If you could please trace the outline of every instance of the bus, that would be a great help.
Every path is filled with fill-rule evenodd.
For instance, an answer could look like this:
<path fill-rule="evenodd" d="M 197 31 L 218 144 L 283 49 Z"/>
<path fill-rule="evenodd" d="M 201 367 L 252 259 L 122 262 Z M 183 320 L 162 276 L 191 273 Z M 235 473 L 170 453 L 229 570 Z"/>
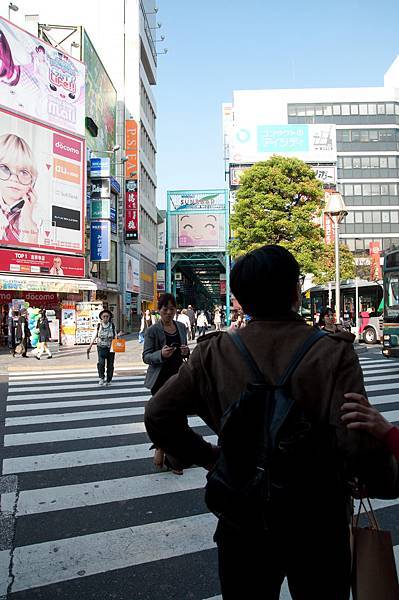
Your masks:
<path fill-rule="evenodd" d="M 355 280 L 347 280 L 340 285 L 341 307 L 343 319 L 343 323 L 350 331 L 356 328 L 356 287 L 358 291 L 359 304 L 358 309 L 359 331 L 359 340 L 371 344 L 375 344 L 382 341 L 383 333 L 383 286 L 378 282 L 371 282 L 358 279 L 357 286 Z M 322 308 L 328 306 L 335 307 L 335 284 L 321 285 L 310 288 L 303 296 L 302 315 L 314 324 L 318 323 L 318 317 Z"/>
<path fill-rule="evenodd" d="M 383 348 L 382 352 L 385 357 L 395 357 L 399 356 L 399 250 L 393 250 L 385 254 L 384 259 L 383 277 L 384 293 L 384 317 L 383 340 Z"/>

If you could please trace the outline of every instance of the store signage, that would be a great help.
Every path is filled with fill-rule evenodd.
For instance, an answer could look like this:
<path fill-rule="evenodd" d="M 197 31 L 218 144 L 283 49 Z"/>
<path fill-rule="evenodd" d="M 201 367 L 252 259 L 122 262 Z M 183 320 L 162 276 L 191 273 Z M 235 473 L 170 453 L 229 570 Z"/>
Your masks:
<path fill-rule="evenodd" d="M 381 249 L 380 242 L 369 242 L 369 251 L 371 259 L 370 272 L 370 281 L 377 281 L 382 279 L 382 273 L 380 255 Z"/>
<path fill-rule="evenodd" d="M 28 277 L 11 277 L 6 275 L 0 278 L 0 290 L 31 291 L 42 291 L 46 292 L 48 291 L 60 293 L 73 293 L 78 294 L 82 286 L 80 285 L 77 279 L 75 284 L 70 280 L 64 280 L 61 278 L 58 280 L 54 278 L 52 279 Z"/>
<path fill-rule="evenodd" d="M 2 65 L 0 93 L 0 105 L 36 120 L 44 122 L 61 129 L 84 136 L 85 132 L 85 64 L 64 53 L 58 45 L 54 47 L 48 44 L 4 19 L 0 17 L 0 27 L 2 42 Z"/>
<path fill-rule="evenodd" d="M 126 241 L 138 241 L 139 237 L 139 218 L 137 181 L 133 180 L 126 181 L 125 202 L 125 237 Z"/>
<path fill-rule="evenodd" d="M 32 306 L 38 306 L 46 308 L 54 308 L 58 307 L 59 303 L 58 294 L 53 292 L 23 292 L 23 301 L 28 303 Z M 9 303 L 14 299 L 16 294 L 20 295 L 20 292 L 8 291 L 0 291 L 0 304 Z"/>
<path fill-rule="evenodd" d="M 323 218 L 323 225 L 325 237 L 325 244 L 329 244 L 333 243 L 335 236 L 335 225 L 332 219 L 328 214 L 324 213 Z"/>
<path fill-rule="evenodd" d="M 90 159 L 90 175 L 92 178 L 99 177 L 99 178 L 106 177 L 110 177 L 110 172 L 111 162 L 109 157 L 95 157 Z"/>
<path fill-rule="evenodd" d="M 111 188 L 115 193 L 119 195 L 121 192 L 121 187 L 119 183 L 115 178 L 111 176 L 110 179 L 111 184 Z"/>
<path fill-rule="evenodd" d="M 110 198 L 111 192 L 111 184 L 109 178 L 91 178 L 91 199 L 106 198 Z"/>
<path fill-rule="evenodd" d="M 138 179 L 138 126 L 136 121 L 132 119 L 128 119 L 125 123 L 126 154 L 128 159 L 125 164 L 125 175 L 126 179 Z"/>
<path fill-rule="evenodd" d="M 91 219 L 110 219 L 111 217 L 110 198 L 96 199 L 92 198 L 91 203 Z"/>
<path fill-rule="evenodd" d="M 40 275 L 62 277 L 84 277 L 85 261 L 83 257 L 78 257 L 66 255 L 37 253 L 37 252 L 20 250 L 0 249 L 0 271 L 11 273 L 15 273 L 33 275 Z"/>
<path fill-rule="evenodd" d="M 140 266 L 139 259 L 130 255 L 126 254 L 126 290 L 129 292 L 140 293 Z"/>
<path fill-rule="evenodd" d="M 109 261 L 111 258 L 111 237 L 110 220 L 96 220 L 90 222 L 90 242 L 91 246 L 90 251 L 90 259 L 92 262 L 103 261 Z"/>

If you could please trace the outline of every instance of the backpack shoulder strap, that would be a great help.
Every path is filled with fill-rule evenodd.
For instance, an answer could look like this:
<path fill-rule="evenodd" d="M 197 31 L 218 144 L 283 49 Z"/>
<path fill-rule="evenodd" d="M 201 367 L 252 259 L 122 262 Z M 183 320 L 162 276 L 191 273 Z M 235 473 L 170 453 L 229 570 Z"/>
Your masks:
<path fill-rule="evenodd" d="M 244 359 L 247 365 L 252 372 L 255 377 L 256 383 L 265 383 L 265 379 L 248 349 L 239 335 L 233 330 L 229 330 L 228 334 L 235 345 Z"/>
<path fill-rule="evenodd" d="M 330 334 L 323 330 L 317 330 L 307 338 L 303 344 L 297 351 L 294 355 L 285 371 L 282 376 L 277 383 L 277 386 L 284 386 L 292 375 L 295 370 L 305 355 L 315 343 L 323 337 Z"/>

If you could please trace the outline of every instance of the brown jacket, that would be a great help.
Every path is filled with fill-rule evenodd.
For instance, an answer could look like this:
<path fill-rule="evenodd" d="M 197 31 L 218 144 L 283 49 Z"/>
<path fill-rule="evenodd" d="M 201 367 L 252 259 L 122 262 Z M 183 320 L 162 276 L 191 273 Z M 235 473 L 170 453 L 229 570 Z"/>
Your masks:
<path fill-rule="evenodd" d="M 237 400 L 251 378 L 251 373 L 227 333 L 217 332 L 204 337 L 192 354 L 190 360 L 182 366 L 178 374 L 171 378 L 148 403 L 145 414 L 145 425 L 154 444 L 182 460 L 186 464 L 209 465 L 213 460 L 213 452 L 210 445 L 188 427 L 187 416 L 195 414 L 201 417 L 214 432 L 219 433 L 222 415 L 231 403 Z M 348 392 L 365 393 L 362 372 L 352 343 L 354 338 L 351 334 L 339 332 L 319 340 L 308 352 L 292 376 L 291 385 L 292 398 L 302 405 L 306 415 L 313 423 L 332 427 L 335 432 L 337 450 L 344 458 L 352 474 L 361 478 L 369 487 L 369 494 L 380 497 L 395 497 L 399 494 L 398 468 L 396 460 L 375 440 L 365 433 L 347 429 L 342 423 L 340 408 L 344 401 L 344 394 Z M 314 330 L 293 312 L 285 321 L 252 321 L 246 328 L 239 330 L 239 334 L 254 357 L 266 380 L 275 384 L 289 363 L 294 353 Z"/>

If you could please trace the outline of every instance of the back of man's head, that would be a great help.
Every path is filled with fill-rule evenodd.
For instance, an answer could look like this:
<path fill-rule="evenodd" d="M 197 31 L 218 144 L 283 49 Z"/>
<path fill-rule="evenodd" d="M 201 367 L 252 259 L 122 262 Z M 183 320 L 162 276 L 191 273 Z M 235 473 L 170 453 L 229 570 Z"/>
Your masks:
<path fill-rule="evenodd" d="M 231 272 L 231 290 L 246 314 L 256 318 L 279 316 L 289 313 L 297 298 L 297 288 L 300 272 L 298 263 L 292 254 L 282 246 L 274 245 L 266 245 L 239 258 L 235 263 Z"/>

